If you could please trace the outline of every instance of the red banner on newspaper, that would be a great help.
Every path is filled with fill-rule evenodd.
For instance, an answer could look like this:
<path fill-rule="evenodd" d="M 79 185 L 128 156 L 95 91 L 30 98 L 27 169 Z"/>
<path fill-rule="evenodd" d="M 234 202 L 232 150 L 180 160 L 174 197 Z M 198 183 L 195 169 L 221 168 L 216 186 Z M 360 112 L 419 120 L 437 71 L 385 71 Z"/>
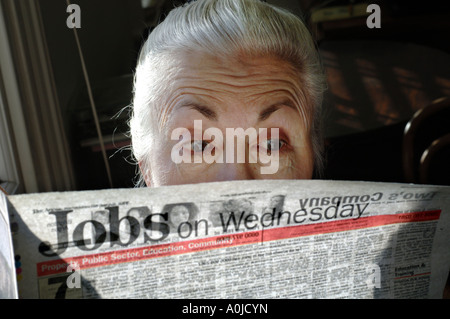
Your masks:
<path fill-rule="evenodd" d="M 74 268 L 83 269 L 148 259 L 195 252 L 200 251 L 277 240 L 344 231 L 346 231 L 402 223 L 418 222 L 438 220 L 440 216 L 441 210 L 430 211 L 365 217 L 357 219 L 348 219 L 312 224 L 291 226 L 230 234 L 185 241 L 134 248 L 74 257 L 43 262 L 37 264 L 37 270 L 38 276 L 44 276 L 67 272 L 67 269 L 70 264 Z"/>

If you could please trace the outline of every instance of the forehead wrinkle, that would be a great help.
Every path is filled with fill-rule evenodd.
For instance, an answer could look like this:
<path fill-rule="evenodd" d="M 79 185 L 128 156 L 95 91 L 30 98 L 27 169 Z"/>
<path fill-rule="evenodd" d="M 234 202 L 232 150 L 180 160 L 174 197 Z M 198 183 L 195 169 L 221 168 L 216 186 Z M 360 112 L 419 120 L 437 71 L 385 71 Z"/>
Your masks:
<path fill-rule="evenodd" d="M 259 93 L 251 94 L 253 95 L 249 97 L 253 100 L 253 103 L 257 103 L 257 99 L 271 98 L 275 98 L 281 101 L 274 104 L 283 104 L 294 109 L 298 111 L 300 116 L 304 119 L 306 125 L 306 123 L 308 118 L 306 117 L 309 112 L 305 106 L 306 101 L 302 102 L 303 98 L 301 93 L 300 97 L 296 90 L 283 89 L 274 89 L 274 90 L 263 92 L 266 94 L 262 95 Z"/>
<path fill-rule="evenodd" d="M 290 82 L 296 82 L 300 80 L 299 76 L 300 72 L 294 67 L 285 61 L 281 61 L 282 65 L 277 65 L 275 66 L 271 63 L 265 63 L 256 65 L 249 70 L 247 66 L 239 68 L 234 64 L 230 67 L 225 66 L 222 64 L 217 64 L 208 69 L 195 68 L 195 66 L 184 67 L 182 71 L 177 72 L 172 81 L 183 80 L 189 81 L 189 82 L 198 80 L 201 81 L 206 78 L 213 79 L 208 81 L 237 87 L 249 85 L 249 81 L 258 83 L 263 84 L 268 81 L 271 82 L 275 81 Z"/>
<path fill-rule="evenodd" d="M 247 78 L 245 81 L 239 82 L 227 82 L 214 79 L 207 82 L 216 88 L 196 87 L 201 91 L 209 91 L 213 93 L 212 97 L 227 94 L 231 94 L 234 96 L 239 95 L 243 98 L 253 100 L 278 91 L 281 92 L 287 92 L 291 96 L 298 96 L 299 92 L 298 85 L 288 80 L 256 80 Z M 190 88 L 196 88 L 191 86 Z M 217 100 L 221 100 L 219 97 Z"/>
<path fill-rule="evenodd" d="M 299 77 L 289 74 L 286 72 L 270 72 L 266 70 L 260 73 L 252 73 L 243 75 L 239 75 L 227 73 L 220 73 L 210 72 L 206 73 L 203 77 L 199 77 L 200 81 L 206 77 L 213 79 L 211 82 L 218 83 L 222 83 L 228 85 L 237 87 L 251 85 L 266 85 L 269 83 L 276 83 L 280 82 L 284 84 L 287 83 L 291 85 L 296 82 L 300 80 Z"/>
<path fill-rule="evenodd" d="M 202 101 L 201 97 L 203 96 L 209 99 L 213 99 L 220 103 L 220 99 L 218 99 L 213 95 L 204 94 L 196 92 L 186 92 L 185 90 L 193 87 L 181 87 L 175 91 L 183 91 L 174 93 L 176 94 L 171 94 L 171 98 L 170 98 L 164 103 L 160 107 L 159 114 L 158 119 L 159 117 L 160 130 L 162 130 L 166 125 L 174 111 L 184 106 L 188 106 L 190 105 L 194 106 L 196 105 L 205 107 L 206 105 Z M 198 89 L 209 91 L 215 91 L 207 89 L 198 87 Z M 187 100 L 184 102 L 178 102 L 184 98 Z M 165 104 L 168 107 L 164 107 Z"/>
<path fill-rule="evenodd" d="M 238 89 L 242 87 L 249 88 L 255 88 L 259 86 L 280 85 L 298 86 L 301 79 L 299 70 L 290 63 L 281 60 L 275 66 L 273 61 L 278 61 L 270 58 L 270 64 L 266 61 L 253 61 L 242 66 L 242 62 L 237 61 L 233 64 L 229 65 L 232 60 L 219 61 L 213 58 L 214 62 L 210 68 L 202 68 L 202 64 L 190 64 L 187 67 L 184 63 L 180 63 L 178 72 L 172 75 L 171 86 L 176 86 L 179 81 L 185 87 L 195 88 L 194 82 L 205 82 Z M 235 93 L 231 90 L 225 89 L 227 93 Z M 242 68 L 237 67 L 236 63 L 241 64 Z M 205 89 L 204 84 L 199 89 Z M 212 57 L 206 57 L 207 60 Z"/>
<path fill-rule="evenodd" d="M 223 101 L 219 98 L 218 98 L 216 93 L 221 91 L 219 91 L 212 89 L 201 87 L 183 87 L 176 90 L 174 94 L 172 94 L 173 98 L 169 99 L 168 105 L 169 103 L 171 105 L 171 109 L 180 107 L 180 100 L 186 99 L 181 104 L 198 104 L 204 106 L 211 106 L 205 101 L 211 101 L 211 100 L 215 103 L 219 104 Z"/>

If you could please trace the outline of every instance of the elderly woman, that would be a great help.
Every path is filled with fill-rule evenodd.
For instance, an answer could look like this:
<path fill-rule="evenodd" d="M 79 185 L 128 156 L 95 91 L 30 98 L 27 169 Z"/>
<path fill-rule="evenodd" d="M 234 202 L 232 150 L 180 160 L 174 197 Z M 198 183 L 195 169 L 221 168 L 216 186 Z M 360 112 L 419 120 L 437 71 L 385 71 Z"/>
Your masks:
<path fill-rule="evenodd" d="M 172 10 L 162 23 L 153 30 L 141 51 L 136 71 L 133 110 L 130 125 L 134 155 L 139 164 L 143 182 L 148 186 L 155 186 L 216 181 L 254 179 L 311 179 L 314 171 L 319 172 L 322 166 L 321 153 L 322 148 L 319 119 L 325 82 L 316 48 L 306 27 L 298 17 L 286 11 L 257 0 L 198 0 Z M 233 149 L 227 146 L 235 139 L 226 133 L 233 128 L 240 128 L 246 132 L 253 128 L 256 135 L 248 134 L 245 145 L 249 155 L 252 149 L 276 157 L 277 163 L 276 169 L 263 175 L 259 167 L 267 165 L 267 161 L 253 160 L 247 155 L 239 160 L 233 161 Z M 178 161 L 173 158 L 181 154 L 192 157 L 192 161 Z M 203 152 L 207 152 L 215 161 L 201 160 Z"/>

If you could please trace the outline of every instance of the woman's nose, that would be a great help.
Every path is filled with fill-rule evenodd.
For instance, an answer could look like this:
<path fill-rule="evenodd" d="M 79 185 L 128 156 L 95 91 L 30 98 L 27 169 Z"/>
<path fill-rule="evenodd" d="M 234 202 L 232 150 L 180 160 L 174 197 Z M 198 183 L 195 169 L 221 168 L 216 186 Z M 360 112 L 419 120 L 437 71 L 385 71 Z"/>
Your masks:
<path fill-rule="evenodd" d="M 217 178 L 217 181 L 221 181 L 244 180 L 248 180 L 255 179 L 255 175 L 253 173 L 252 166 L 248 162 L 244 163 L 223 163 L 217 164 L 219 167 L 216 178 Z"/>

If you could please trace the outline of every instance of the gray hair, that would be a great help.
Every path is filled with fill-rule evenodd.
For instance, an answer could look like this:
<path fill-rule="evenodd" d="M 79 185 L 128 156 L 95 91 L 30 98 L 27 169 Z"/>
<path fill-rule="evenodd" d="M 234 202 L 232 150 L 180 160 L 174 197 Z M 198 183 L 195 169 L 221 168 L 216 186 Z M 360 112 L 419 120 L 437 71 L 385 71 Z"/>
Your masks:
<path fill-rule="evenodd" d="M 307 28 L 299 17 L 285 10 L 258 0 L 197 0 L 172 10 L 160 25 L 154 29 L 141 49 L 135 74 L 134 89 L 133 112 L 129 123 L 135 160 L 145 162 L 146 155 L 150 152 L 153 139 L 152 129 L 158 120 L 161 125 L 161 111 L 159 116 L 152 116 L 154 109 L 161 108 L 157 100 L 164 95 L 165 86 L 172 71 L 170 62 L 178 52 L 199 51 L 225 57 L 253 56 L 273 56 L 289 62 L 299 71 L 299 80 L 304 88 L 301 102 L 304 110 L 299 110 L 303 115 L 308 114 L 306 121 L 311 134 L 316 174 L 322 170 L 322 151 L 323 147 L 320 123 L 322 98 L 326 85 L 325 79 L 316 46 Z M 156 70 L 164 70 L 162 74 Z"/>

